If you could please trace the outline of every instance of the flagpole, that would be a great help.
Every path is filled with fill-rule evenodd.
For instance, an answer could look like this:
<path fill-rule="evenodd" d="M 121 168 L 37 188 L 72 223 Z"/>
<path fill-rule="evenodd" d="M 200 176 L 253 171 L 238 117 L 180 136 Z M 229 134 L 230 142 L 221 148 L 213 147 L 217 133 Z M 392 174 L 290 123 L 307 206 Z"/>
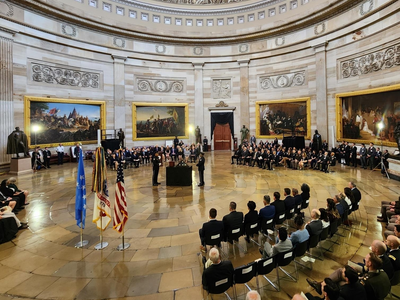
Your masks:
<path fill-rule="evenodd" d="M 82 248 L 87 245 L 88 245 L 88 240 L 83 240 L 83 224 L 81 221 L 81 225 L 80 228 L 81 226 L 80 242 L 79 242 L 76 244 L 75 245 L 76 248 Z M 83 210 L 81 213 L 81 220 L 83 220 Z"/>
<path fill-rule="evenodd" d="M 119 245 L 116 249 L 119 251 L 123 251 L 129 248 L 130 246 L 130 244 L 129 243 L 125 243 L 124 240 L 124 226 L 123 224 L 122 231 L 122 244 Z"/>
<path fill-rule="evenodd" d="M 107 247 L 108 246 L 108 242 L 103 242 L 103 238 L 102 231 L 103 233 L 102 226 L 102 222 L 101 209 L 99 213 L 100 215 L 100 243 L 95 246 L 95 250 L 101 250 Z"/>

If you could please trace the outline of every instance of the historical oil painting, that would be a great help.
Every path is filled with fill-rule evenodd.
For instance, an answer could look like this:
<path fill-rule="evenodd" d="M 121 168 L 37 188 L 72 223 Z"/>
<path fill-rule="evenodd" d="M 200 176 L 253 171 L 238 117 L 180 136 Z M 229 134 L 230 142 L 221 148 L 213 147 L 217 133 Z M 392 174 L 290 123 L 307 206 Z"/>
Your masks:
<path fill-rule="evenodd" d="M 256 129 L 256 133 L 257 137 L 262 139 L 275 138 L 282 138 L 290 135 L 303 136 L 308 140 L 310 137 L 310 98 L 298 98 L 294 99 L 263 101 L 256 102 L 256 120 L 257 124 Z"/>
<path fill-rule="evenodd" d="M 97 143 L 97 130 L 105 128 L 104 118 L 105 116 L 105 102 L 98 101 L 61 99 L 33 97 L 25 96 L 25 130 L 28 135 L 28 142 L 30 147 L 36 145 L 53 147 L 61 143 L 65 145 L 72 145 L 78 142 L 84 144 Z"/>
<path fill-rule="evenodd" d="M 132 107 L 133 125 L 133 140 L 137 140 L 174 139 L 176 135 L 179 138 L 188 138 L 188 104 L 160 103 L 133 103 Z"/>
<path fill-rule="evenodd" d="M 338 113 L 337 120 L 337 132 L 338 140 L 344 140 L 359 143 L 368 143 L 373 142 L 379 144 L 381 143 L 390 146 L 396 146 L 396 141 L 395 132 L 397 123 L 400 121 L 400 85 L 388 87 L 361 91 L 341 94 L 336 94 L 337 112 Z"/>

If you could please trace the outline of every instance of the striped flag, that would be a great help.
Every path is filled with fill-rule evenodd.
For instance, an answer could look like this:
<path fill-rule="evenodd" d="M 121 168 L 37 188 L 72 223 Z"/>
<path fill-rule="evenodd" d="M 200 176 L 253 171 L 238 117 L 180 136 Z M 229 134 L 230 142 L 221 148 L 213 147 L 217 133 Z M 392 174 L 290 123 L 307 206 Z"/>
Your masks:
<path fill-rule="evenodd" d="M 83 162 L 82 151 L 80 151 L 80 156 L 78 165 L 78 169 L 76 186 L 76 190 L 75 213 L 75 218 L 77 222 L 77 225 L 82 228 L 85 228 L 86 210 L 86 192 L 85 175 Z"/>
<path fill-rule="evenodd" d="M 124 179 L 122 163 L 118 163 L 117 176 L 115 194 L 114 215 L 113 224 L 113 228 L 119 232 L 122 232 L 126 222 L 128 220 L 128 216 L 126 199 L 126 195 L 124 183 Z"/>

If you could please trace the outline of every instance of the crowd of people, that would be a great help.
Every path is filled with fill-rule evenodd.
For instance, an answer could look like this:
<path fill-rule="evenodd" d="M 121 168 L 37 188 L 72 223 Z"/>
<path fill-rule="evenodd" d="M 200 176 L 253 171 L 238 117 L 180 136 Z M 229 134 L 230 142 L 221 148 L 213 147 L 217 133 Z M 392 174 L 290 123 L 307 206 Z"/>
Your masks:
<path fill-rule="evenodd" d="M 268 239 L 260 245 L 261 259 L 269 258 L 294 249 L 303 243 L 308 243 L 312 237 L 319 236 L 325 230 L 330 230 L 332 224 L 338 225 L 342 223 L 348 226 L 352 226 L 347 216 L 359 209 L 361 194 L 353 182 L 349 182 L 342 193 L 337 194 L 327 199 L 325 208 L 313 209 L 310 213 L 310 219 L 307 223 L 302 210 L 308 207 L 310 196 L 310 187 L 306 184 L 302 184 L 300 195 L 297 188 L 285 188 L 283 192 L 284 200 L 278 191 L 273 193 L 273 202 L 268 194 L 263 197 L 263 207 L 257 212 L 255 202 L 250 200 L 247 204 L 248 210 L 246 214 L 237 211 L 235 202 L 229 203 L 229 213 L 223 217 L 221 221 L 217 220 L 217 212 L 216 208 L 211 208 L 209 214 L 209 221 L 205 223 L 199 231 L 202 252 L 206 255 L 207 251 L 207 246 L 211 247 L 202 277 L 203 288 L 208 292 L 210 286 L 220 279 L 234 277 L 234 269 L 230 261 L 222 261 L 217 249 L 222 241 L 233 243 L 238 240 L 240 236 L 245 236 L 246 243 L 250 243 L 253 235 L 258 234 L 270 235 L 269 228 L 277 235 L 275 239 Z M 383 300 L 391 290 L 391 280 L 396 272 L 400 273 L 400 227 L 399 220 L 400 197 L 398 202 L 382 202 L 382 216 L 377 219 L 393 225 L 394 232 L 389 232 L 385 241 L 374 240 L 363 262 L 355 263 L 351 262 L 347 265 L 338 269 L 325 279 L 318 281 L 307 278 L 309 284 L 322 298 L 316 297 L 310 294 L 296 294 L 292 299 L 316 299 L 337 300 L 372 299 Z M 289 231 L 287 226 L 283 226 L 285 220 L 293 220 L 294 230 Z M 257 290 L 248 294 L 246 299 L 260 299 Z M 215 239 L 216 243 L 210 242 L 210 237 L 220 237 L 220 239 Z M 231 234 L 239 229 L 237 236 Z M 254 226 L 258 227 L 254 232 Z"/>
<path fill-rule="evenodd" d="M 28 223 L 22 222 L 15 216 L 21 211 L 24 207 L 30 203 L 26 201 L 29 194 L 28 191 L 19 189 L 17 186 L 16 177 L 12 177 L 2 181 L 0 187 L 0 221 L 7 218 L 7 221 L 11 222 L 11 226 L 3 226 L 3 229 L 8 231 L 2 233 L 2 236 L 8 236 L 13 239 L 18 229 L 25 229 L 29 227 Z M 1 242 L 7 241 L 6 239 Z"/>

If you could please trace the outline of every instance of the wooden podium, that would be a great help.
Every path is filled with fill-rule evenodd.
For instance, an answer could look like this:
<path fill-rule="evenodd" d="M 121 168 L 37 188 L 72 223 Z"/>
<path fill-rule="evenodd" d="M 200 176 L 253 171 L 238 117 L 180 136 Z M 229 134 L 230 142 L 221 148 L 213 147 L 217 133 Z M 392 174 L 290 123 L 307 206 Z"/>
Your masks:
<path fill-rule="evenodd" d="M 32 172 L 31 163 L 31 158 L 29 157 L 25 157 L 21 158 L 13 158 L 11 159 L 10 170 L 10 174 L 18 175 L 25 174 L 31 172 Z"/>

